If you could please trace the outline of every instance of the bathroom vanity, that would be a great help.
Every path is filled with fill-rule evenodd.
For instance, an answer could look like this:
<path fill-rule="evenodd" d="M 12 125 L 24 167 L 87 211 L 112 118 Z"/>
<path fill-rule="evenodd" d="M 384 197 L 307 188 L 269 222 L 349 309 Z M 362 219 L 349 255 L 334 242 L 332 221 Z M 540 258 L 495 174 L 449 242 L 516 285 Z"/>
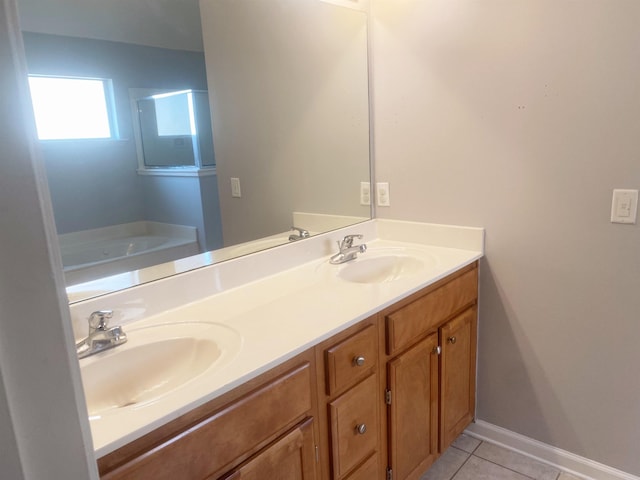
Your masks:
<path fill-rule="evenodd" d="M 145 404 L 124 406 L 95 414 L 92 424 L 100 474 L 103 479 L 315 479 L 320 480 L 417 479 L 473 419 L 475 400 L 475 373 L 478 273 L 482 233 L 476 250 L 455 248 L 413 243 L 423 236 L 410 234 L 400 225 L 378 223 L 368 251 L 353 262 L 340 266 L 329 265 L 326 257 L 263 279 L 143 320 L 161 324 L 169 318 L 195 319 L 216 312 L 216 322 L 233 326 L 243 338 L 237 354 L 209 378 L 205 372 L 186 385 Z M 152 418 L 150 412 L 190 389 L 197 399 L 183 400 L 183 406 Z M 130 422 L 129 431 L 115 422 Z M 239 306 L 242 298 L 251 305 Z M 296 284 L 289 292 L 284 286 Z"/>

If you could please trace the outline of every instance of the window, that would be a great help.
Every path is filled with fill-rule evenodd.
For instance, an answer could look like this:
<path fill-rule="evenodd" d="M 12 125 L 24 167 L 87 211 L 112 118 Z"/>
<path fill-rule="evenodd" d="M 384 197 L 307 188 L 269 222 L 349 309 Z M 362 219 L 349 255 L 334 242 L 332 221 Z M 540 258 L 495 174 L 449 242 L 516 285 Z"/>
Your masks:
<path fill-rule="evenodd" d="M 93 139 L 116 138 L 115 126 L 112 120 L 112 103 L 111 81 L 106 79 L 43 76 L 29 75 L 29 82 L 38 136 L 40 140 Z"/>
<path fill-rule="evenodd" d="M 157 131 L 158 136 L 193 136 L 197 134 L 194 111 L 193 94 L 192 90 L 185 90 L 162 94 L 158 94 L 151 96 L 154 101 Z"/>

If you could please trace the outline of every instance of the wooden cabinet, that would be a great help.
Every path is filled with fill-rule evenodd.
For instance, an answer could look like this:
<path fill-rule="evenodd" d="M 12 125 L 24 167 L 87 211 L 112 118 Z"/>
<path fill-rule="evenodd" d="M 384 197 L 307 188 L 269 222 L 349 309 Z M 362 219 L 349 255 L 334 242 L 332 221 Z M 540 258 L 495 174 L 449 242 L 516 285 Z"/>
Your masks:
<path fill-rule="evenodd" d="M 378 411 L 376 403 L 377 385 L 377 375 L 371 375 L 365 380 L 344 394 L 329 403 L 329 416 L 332 463 L 334 478 L 342 478 L 356 466 L 368 457 L 375 453 L 378 447 Z"/>
<path fill-rule="evenodd" d="M 224 480 L 316 480 L 316 470 L 315 449 L 313 431 L 313 419 L 308 419 L 245 463 L 226 476 Z M 212 480 L 216 477 L 210 477 Z"/>
<path fill-rule="evenodd" d="M 221 480 L 381 480 L 390 476 L 395 480 L 417 480 L 473 419 L 475 404 L 475 387 L 477 267 L 474 263 L 347 329 L 266 373 L 99 459 L 100 478 L 114 480 L 152 479 Z"/>
<path fill-rule="evenodd" d="M 435 350 L 438 345 L 437 334 L 432 334 L 404 353 L 387 363 L 388 377 L 387 397 L 388 401 L 389 441 L 389 462 L 395 478 L 406 479 L 415 473 L 419 476 L 432 464 L 438 454 L 438 362 Z"/>
<path fill-rule="evenodd" d="M 377 369 L 377 333 L 375 325 L 369 321 L 354 334 L 341 341 L 336 343 L 336 336 L 330 340 L 330 346 L 326 349 L 325 362 L 326 390 L 327 395 L 332 395 L 350 386 L 369 375 Z"/>
<path fill-rule="evenodd" d="M 265 468 L 278 458 L 291 471 L 299 471 L 299 475 L 286 477 L 293 480 L 315 478 L 317 436 L 313 428 L 313 416 L 316 410 L 315 379 L 315 366 L 312 353 L 308 352 L 234 392 L 196 410 L 99 460 L 99 470 L 103 479 L 134 480 L 145 478 L 174 480 L 178 478 L 193 480 L 223 478 L 231 471 L 235 478 L 252 478 L 257 468 Z"/>
<path fill-rule="evenodd" d="M 414 295 L 396 305 L 389 308 L 384 315 L 386 326 L 386 353 L 392 355 L 405 349 L 427 333 L 435 330 L 445 321 L 456 313 L 476 303 L 477 299 L 478 281 L 477 268 L 466 268 Z"/>
<path fill-rule="evenodd" d="M 440 421 L 440 452 L 444 451 L 466 427 L 474 419 L 476 366 L 477 308 L 473 306 L 444 325 L 440 330 L 440 341 L 441 349 L 440 362 L 441 370 L 440 405 L 441 416 Z"/>
<path fill-rule="evenodd" d="M 327 439 L 321 454 L 323 479 L 342 480 L 375 479 L 379 470 L 380 432 L 380 406 L 378 364 L 378 332 L 375 318 L 363 322 L 337 335 L 316 347 L 316 360 L 318 367 L 319 414 L 321 437 Z"/>
<path fill-rule="evenodd" d="M 396 480 L 417 480 L 473 419 L 475 406 L 477 267 L 473 265 L 382 312 L 380 320 L 384 323 L 385 341 L 380 349 L 386 360 L 386 385 L 388 456 L 387 476 Z"/>
<path fill-rule="evenodd" d="M 372 480 L 378 477 L 379 467 L 379 458 L 377 454 L 375 454 L 370 457 L 357 469 L 351 474 L 346 477 L 346 480 Z"/>

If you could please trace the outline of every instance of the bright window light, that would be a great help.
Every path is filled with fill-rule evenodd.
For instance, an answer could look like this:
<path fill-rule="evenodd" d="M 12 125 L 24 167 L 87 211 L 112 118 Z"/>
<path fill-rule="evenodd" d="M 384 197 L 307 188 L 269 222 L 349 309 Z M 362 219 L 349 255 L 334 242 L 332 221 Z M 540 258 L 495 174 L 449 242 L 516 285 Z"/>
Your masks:
<path fill-rule="evenodd" d="M 29 82 L 38 135 L 39 140 L 88 139 L 111 138 L 113 136 L 109 119 L 109 109 L 107 103 L 107 88 L 108 80 L 83 78 L 36 76 L 29 76 Z"/>
<path fill-rule="evenodd" d="M 193 92 L 190 90 L 179 91 L 153 95 L 151 98 L 155 100 L 156 119 L 159 136 L 185 136 L 197 134 L 193 100 Z"/>

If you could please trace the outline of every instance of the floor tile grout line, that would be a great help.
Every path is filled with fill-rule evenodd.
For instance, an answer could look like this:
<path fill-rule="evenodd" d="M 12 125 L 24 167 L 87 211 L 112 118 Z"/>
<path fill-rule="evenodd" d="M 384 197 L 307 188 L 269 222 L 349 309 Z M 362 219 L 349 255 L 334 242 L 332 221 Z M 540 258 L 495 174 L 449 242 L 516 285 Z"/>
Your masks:
<path fill-rule="evenodd" d="M 472 456 L 484 442 L 483 441 L 479 441 L 479 442 L 476 446 L 471 453 Z"/>
<path fill-rule="evenodd" d="M 536 477 L 532 477 L 528 475 L 501 464 L 487 459 L 475 454 L 479 447 L 484 443 L 491 445 L 496 445 L 491 442 L 480 441 L 480 442 L 473 451 L 472 455 L 476 456 L 476 457 L 489 462 L 507 469 L 520 475 L 524 476 L 533 480 L 537 480 Z M 558 469 L 558 468 L 547 465 L 548 466 L 559 471 L 555 476 L 554 480 L 558 480 L 563 472 L 563 471 Z M 514 453 L 518 453 L 513 451 L 512 451 Z"/>
<path fill-rule="evenodd" d="M 450 480 L 454 480 L 455 477 L 469 460 L 469 459 L 474 455 L 470 453 L 465 460 L 460 466 L 452 475 L 449 479 Z M 467 453 L 469 452 L 464 452 Z"/>
<path fill-rule="evenodd" d="M 536 478 L 507 466 L 488 459 L 476 454 L 477 451 L 485 441 L 481 440 L 470 452 L 454 445 L 450 445 L 450 447 L 462 453 L 467 455 L 467 457 L 451 476 L 449 476 L 448 480 L 455 480 L 455 478 L 472 457 L 474 457 L 479 460 L 487 462 L 502 468 L 525 478 L 531 480 L 538 480 Z M 555 474 L 554 480 L 560 480 L 563 470 L 555 469 L 559 471 Z M 492 444 L 490 441 L 485 443 Z"/>
<path fill-rule="evenodd" d="M 515 470 L 514 469 L 496 462 L 482 457 L 474 454 L 472 454 L 472 456 L 490 463 L 503 468 L 517 474 L 532 480 L 537 480 L 536 477 L 533 477 L 522 472 Z M 561 472 L 559 472 L 556 476 L 556 480 L 557 480 Z"/>
<path fill-rule="evenodd" d="M 469 460 L 472 456 L 475 456 L 473 454 L 479 447 L 482 442 L 481 440 L 476 447 L 472 449 L 472 452 L 468 452 L 465 450 L 452 446 L 451 447 L 456 449 L 467 454 L 467 457 L 463 463 L 458 468 L 449 478 L 449 480 L 454 480 L 454 478 Z"/>

